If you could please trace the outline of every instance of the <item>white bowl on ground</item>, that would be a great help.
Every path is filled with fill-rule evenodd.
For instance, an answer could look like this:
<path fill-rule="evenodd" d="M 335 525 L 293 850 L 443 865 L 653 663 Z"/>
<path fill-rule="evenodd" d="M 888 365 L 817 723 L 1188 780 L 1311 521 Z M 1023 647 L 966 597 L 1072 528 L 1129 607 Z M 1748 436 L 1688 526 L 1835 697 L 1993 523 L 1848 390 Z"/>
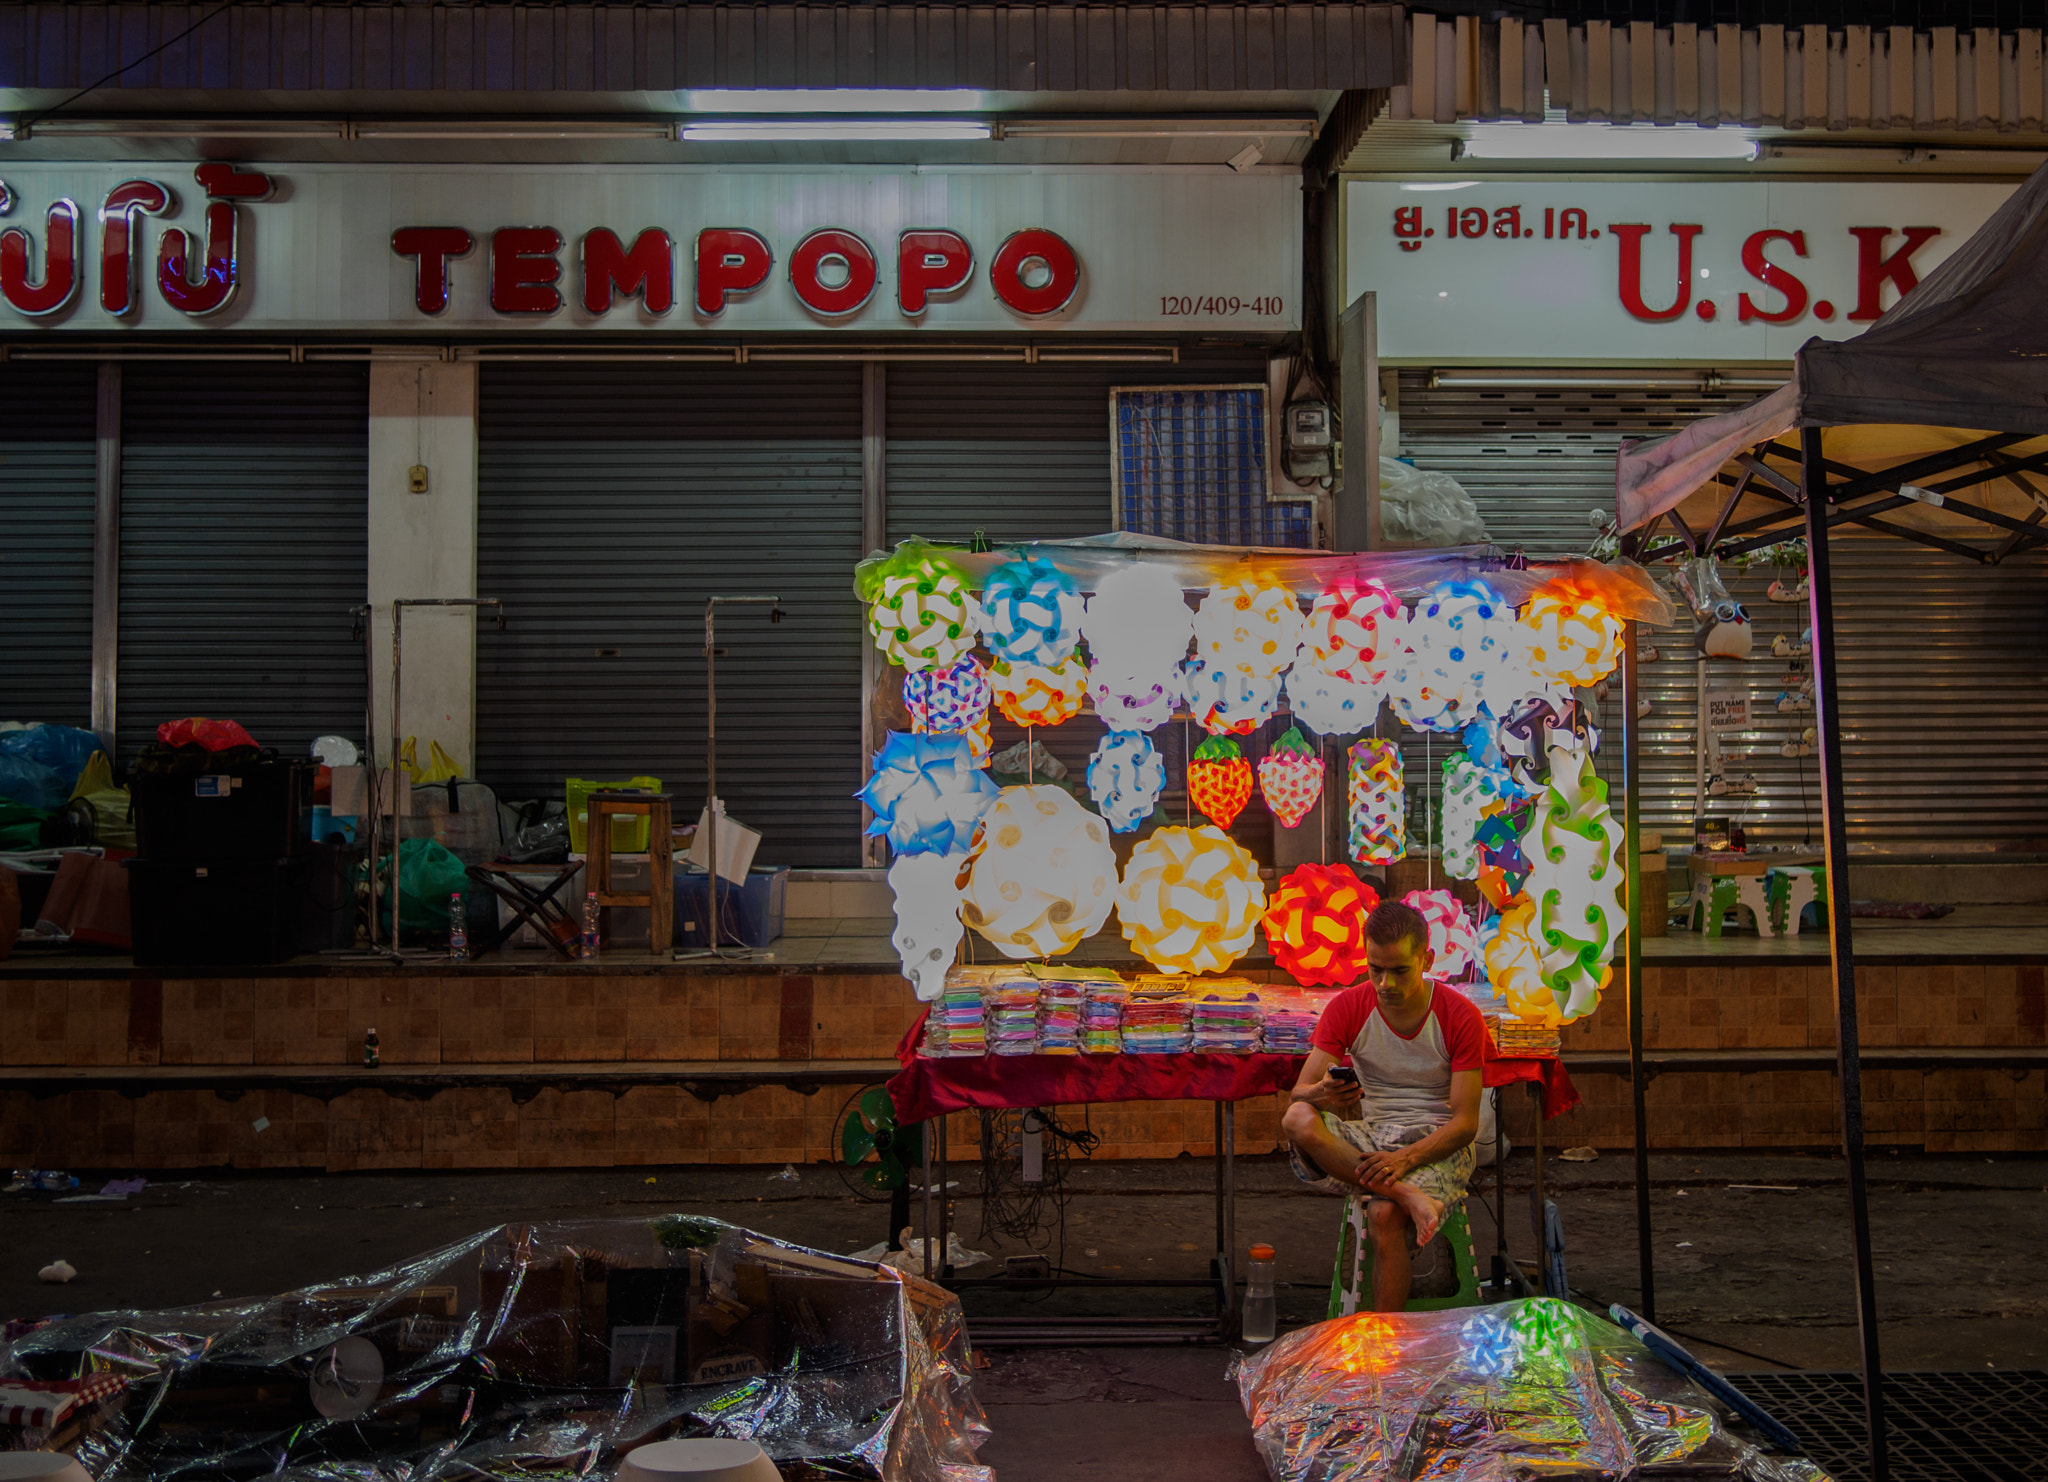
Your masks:
<path fill-rule="evenodd" d="M 657 1442 L 635 1449 L 624 1458 L 618 1473 L 619 1482 L 780 1482 L 780 1473 L 758 1444 L 745 1440 L 721 1438 L 693 1438 Z"/>

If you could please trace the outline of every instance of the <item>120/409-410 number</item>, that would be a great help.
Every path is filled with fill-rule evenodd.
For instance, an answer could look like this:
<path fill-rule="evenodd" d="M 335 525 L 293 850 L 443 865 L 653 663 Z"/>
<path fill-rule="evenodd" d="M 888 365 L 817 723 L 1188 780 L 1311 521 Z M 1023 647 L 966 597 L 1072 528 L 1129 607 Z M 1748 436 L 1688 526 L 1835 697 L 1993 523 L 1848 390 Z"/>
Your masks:
<path fill-rule="evenodd" d="M 1278 296 L 1243 298 L 1224 296 L 1169 296 L 1161 296 L 1161 316 L 1194 316 L 1209 317 L 1244 314 L 1278 316 L 1283 312 L 1283 299 Z"/>

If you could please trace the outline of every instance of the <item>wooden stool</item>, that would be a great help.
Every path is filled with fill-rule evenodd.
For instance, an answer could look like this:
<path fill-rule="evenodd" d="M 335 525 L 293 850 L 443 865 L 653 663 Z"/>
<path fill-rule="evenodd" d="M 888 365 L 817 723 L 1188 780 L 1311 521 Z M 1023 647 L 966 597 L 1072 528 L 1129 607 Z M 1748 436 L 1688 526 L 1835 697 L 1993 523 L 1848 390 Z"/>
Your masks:
<path fill-rule="evenodd" d="M 627 792 L 596 792 L 588 797 L 586 889 L 595 893 L 600 907 L 626 906 L 647 908 L 650 912 L 650 950 L 656 954 L 668 952 L 672 948 L 674 923 L 671 798 L 669 794 Z M 644 892 L 614 892 L 611 888 L 611 818 L 615 816 L 645 816 L 649 822 L 650 888 Z"/>

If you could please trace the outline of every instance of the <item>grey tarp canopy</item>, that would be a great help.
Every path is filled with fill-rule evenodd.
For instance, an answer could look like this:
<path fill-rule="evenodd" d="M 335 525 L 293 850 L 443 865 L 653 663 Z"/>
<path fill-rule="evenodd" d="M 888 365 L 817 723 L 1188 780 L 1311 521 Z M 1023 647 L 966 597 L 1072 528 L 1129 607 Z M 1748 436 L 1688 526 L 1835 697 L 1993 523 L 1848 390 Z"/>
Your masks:
<path fill-rule="evenodd" d="M 1993 429 L 2012 434 L 2048 435 L 2048 166 L 2031 176 L 1971 238 L 1867 331 L 1846 341 L 1809 340 L 1796 354 L 1791 383 L 1745 407 L 1695 423 L 1668 437 L 1624 445 L 1617 462 L 1617 513 L 1622 531 L 1638 528 L 1668 511 L 1709 481 L 1736 454 L 1794 428 L 1876 424 Z"/>

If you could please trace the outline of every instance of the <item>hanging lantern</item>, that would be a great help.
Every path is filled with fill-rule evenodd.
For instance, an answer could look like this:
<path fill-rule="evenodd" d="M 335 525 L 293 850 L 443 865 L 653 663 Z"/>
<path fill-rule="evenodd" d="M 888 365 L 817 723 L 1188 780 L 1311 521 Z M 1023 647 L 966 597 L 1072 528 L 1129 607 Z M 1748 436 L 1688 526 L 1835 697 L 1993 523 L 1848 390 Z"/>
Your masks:
<path fill-rule="evenodd" d="M 1392 741 L 1367 739 L 1355 743 L 1349 750 L 1349 854 L 1354 858 L 1369 865 L 1386 865 L 1400 860 L 1405 854 L 1405 818 L 1402 759 L 1398 744 Z"/>
<path fill-rule="evenodd" d="M 1169 720 L 1180 702 L 1178 669 L 1171 667 L 1126 671 L 1107 659 L 1091 667 L 1088 678 L 1089 696 L 1098 719 L 1111 730 L 1139 732 L 1151 731 Z"/>
<path fill-rule="evenodd" d="M 983 817 L 966 871 L 961 914 L 963 921 L 1009 958 L 1067 953 L 1106 923 L 1116 888 L 1116 863 L 1105 822 L 1060 787 L 1037 785 L 1005 788 Z"/>
<path fill-rule="evenodd" d="M 1303 621 L 1296 594 L 1271 578 L 1249 575 L 1211 590 L 1195 615 L 1193 625 L 1196 655 L 1210 669 L 1233 670 L 1257 679 L 1272 679 L 1293 663 L 1301 643 Z"/>
<path fill-rule="evenodd" d="M 1227 738 L 1211 736 L 1198 745 L 1187 767 L 1187 788 L 1193 806 L 1220 828 L 1227 830 L 1251 797 L 1254 779 L 1251 765 L 1242 755 L 1236 742 Z"/>
<path fill-rule="evenodd" d="M 928 546 L 907 544 L 862 577 L 872 593 L 867 623 L 876 646 L 894 662 L 912 670 L 949 666 L 974 646 L 981 611 L 954 565 Z"/>
<path fill-rule="evenodd" d="M 1169 827 L 1159 829 L 1135 846 L 1117 891 L 1117 910 L 1124 936 L 1139 955 L 1167 974 L 1224 971 L 1248 949 L 1265 907 L 1265 892 L 1254 857 L 1212 824 L 1197 828 Z"/>
<path fill-rule="evenodd" d="M 962 854 L 968 850 L 977 820 L 996 798 L 999 788 L 974 762 L 971 739 L 958 733 L 927 735 L 891 732 L 876 759 L 869 782 L 856 796 L 875 813 L 867 833 L 885 837 L 896 854 Z"/>
<path fill-rule="evenodd" d="M 905 977 L 910 980 L 916 999 L 928 1002 L 939 998 L 964 931 L 959 916 L 961 896 L 957 881 L 960 866 L 958 858 L 936 853 L 898 855 L 888 872 L 897 924 L 892 939 Z"/>
<path fill-rule="evenodd" d="M 1401 900 L 1421 915 L 1429 928 L 1429 950 L 1435 955 L 1431 976 L 1449 981 L 1461 978 L 1474 964 L 1478 947 L 1476 929 L 1455 895 L 1447 889 L 1408 892 Z"/>
<path fill-rule="evenodd" d="M 968 652 L 950 665 L 906 672 L 902 685 L 903 699 L 915 733 L 967 732 L 977 720 L 984 721 L 993 693 L 987 672 L 978 657 Z"/>
<path fill-rule="evenodd" d="M 1405 608 L 1386 586 L 1376 580 L 1340 578 L 1317 596 L 1305 623 L 1303 652 L 1297 663 L 1309 664 L 1336 681 L 1377 688 L 1384 685 L 1392 662 L 1404 649 Z"/>
<path fill-rule="evenodd" d="M 981 600 L 981 633 L 993 657 L 1013 664 L 1057 667 L 1074 655 L 1085 605 L 1075 582 L 1051 561 L 1037 555 L 1020 557 L 996 567 L 985 580 Z"/>
<path fill-rule="evenodd" d="M 1104 735 L 1092 752 L 1086 776 L 1091 795 L 1113 832 L 1128 834 L 1152 815 L 1166 782 L 1166 764 L 1145 734 L 1112 731 Z"/>
<path fill-rule="evenodd" d="M 1249 734 L 1277 711 L 1282 683 L 1278 675 L 1259 677 L 1237 669 L 1190 659 L 1182 667 L 1182 690 L 1185 703 L 1196 721 L 1211 735 Z"/>
<path fill-rule="evenodd" d="M 1310 862 L 1299 865 L 1279 882 L 1264 917 L 1264 927 L 1274 962 L 1304 986 L 1350 986 L 1367 972 L 1365 919 L 1380 902 L 1376 891 L 1345 864 L 1326 865 Z"/>
<path fill-rule="evenodd" d="M 1176 579 L 1163 567 L 1136 563 L 1105 576 L 1088 602 L 1082 626 L 1096 668 L 1105 665 L 1128 674 L 1151 673 L 1163 668 L 1176 671 L 1186 653 L 1193 622 Z"/>
<path fill-rule="evenodd" d="M 1512 902 L 1499 918 L 1494 934 L 1484 947 L 1484 963 L 1488 982 L 1514 1015 L 1522 1021 L 1554 1028 L 1563 1023 L 1556 999 L 1542 979 L 1542 947 L 1536 936 L 1536 902 L 1526 897 Z"/>
<path fill-rule="evenodd" d="M 1413 728 L 1436 731 L 1460 730 L 1478 716 L 1481 701 L 1492 686 L 1518 689 L 1518 660 L 1524 651 L 1517 623 L 1504 600 L 1480 582 L 1444 582 L 1424 595 L 1409 618 L 1405 636 L 1409 652 L 1396 661 L 1389 688 L 1397 713 Z"/>
<path fill-rule="evenodd" d="M 1559 1022 L 1570 1022 L 1593 1012 L 1611 972 L 1609 965 L 1626 924 L 1622 831 L 1607 808 L 1608 786 L 1596 777 L 1590 752 L 1564 744 L 1550 747 L 1550 779 L 1520 843 L 1530 871 L 1525 889 L 1535 904 L 1542 978 L 1555 996 Z"/>
<path fill-rule="evenodd" d="M 1321 798 L 1324 781 L 1324 766 L 1320 752 L 1309 744 L 1298 728 L 1291 726 L 1274 744 L 1268 755 L 1258 762 L 1257 771 L 1261 796 L 1282 827 L 1295 828 Z"/>
<path fill-rule="evenodd" d="M 1520 620 L 1529 633 L 1528 662 L 1537 679 L 1575 687 L 1589 687 L 1611 674 L 1619 661 L 1624 628 L 1622 621 L 1607 611 L 1593 595 L 1567 582 L 1556 582 L 1530 600 Z"/>
<path fill-rule="evenodd" d="M 1078 714 L 1088 695 L 1088 671 L 1077 653 L 1053 667 L 996 659 L 989 671 L 996 706 L 1011 722 L 1023 726 L 1056 726 Z"/>
<path fill-rule="evenodd" d="M 1299 662 L 1285 678 L 1288 705 L 1293 718 L 1321 735 L 1339 738 L 1369 729 L 1377 722 L 1384 692 L 1378 685 L 1358 683 L 1329 674 L 1304 662 Z"/>
<path fill-rule="evenodd" d="M 1477 833 L 1486 818 L 1501 811 L 1521 791 L 1507 773 L 1475 764 L 1466 754 L 1455 754 L 1444 762 L 1442 796 L 1442 866 L 1450 878 L 1470 880 L 1478 878 L 1480 863 Z"/>

